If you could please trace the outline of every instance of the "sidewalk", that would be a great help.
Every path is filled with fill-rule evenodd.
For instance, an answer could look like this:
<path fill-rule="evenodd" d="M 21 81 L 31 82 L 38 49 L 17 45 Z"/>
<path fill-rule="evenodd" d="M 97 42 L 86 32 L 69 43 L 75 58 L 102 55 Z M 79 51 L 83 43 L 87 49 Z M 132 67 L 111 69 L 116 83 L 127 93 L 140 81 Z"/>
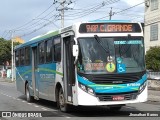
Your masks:
<path fill-rule="evenodd" d="M 158 90 L 148 90 L 148 101 L 156 102 L 160 102 L 160 91 Z"/>
<path fill-rule="evenodd" d="M 11 79 L 12 78 L 4 78 L 0 77 L 0 82 L 12 82 Z"/>

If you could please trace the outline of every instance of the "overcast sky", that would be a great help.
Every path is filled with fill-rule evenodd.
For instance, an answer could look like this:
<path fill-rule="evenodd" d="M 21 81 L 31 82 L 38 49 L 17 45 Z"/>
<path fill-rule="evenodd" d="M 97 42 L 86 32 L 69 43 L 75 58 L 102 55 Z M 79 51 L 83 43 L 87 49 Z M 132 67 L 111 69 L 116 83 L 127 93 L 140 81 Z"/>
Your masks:
<path fill-rule="evenodd" d="M 15 30 L 14 36 L 20 36 L 27 41 L 33 37 L 37 36 L 38 35 L 46 33 L 46 32 L 51 30 L 55 30 L 61 27 L 61 23 L 59 13 L 60 12 L 55 9 L 60 9 L 60 7 L 59 3 L 53 4 L 53 0 L 1 0 L 0 5 L 0 37 L 4 37 L 6 39 L 10 39 L 12 34 L 7 31 L 11 30 Z M 144 0 L 94 0 L 70 0 L 74 3 L 67 5 L 66 3 L 67 8 L 73 8 L 66 11 L 65 12 L 65 22 L 64 26 L 66 26 L 70 25 L 75 22 L 94 20 L 100 19 L 107 20 L 109 19 L 109 13 L 112 6 L 112 11 L 116 13 L 123 10 L 138 4 L 144 2 Z M 143 22 L 144 16 L 144 4 L 142 4 L 130 9 L 129 9 L 123 12 L 118 13 L 120 14 L 115 14 L 112 16 L 112 20 L 119 20 L 117 19 L 124 20 L 128 20 L 139 21 Z M 106 1 L 104 6 L 102 7 L 102 1 Z M 48 23 L 50 22 L 50 24 L 46 26 L 44 25 Z M 57 0 L 60 1 L 62 0 Z"/>

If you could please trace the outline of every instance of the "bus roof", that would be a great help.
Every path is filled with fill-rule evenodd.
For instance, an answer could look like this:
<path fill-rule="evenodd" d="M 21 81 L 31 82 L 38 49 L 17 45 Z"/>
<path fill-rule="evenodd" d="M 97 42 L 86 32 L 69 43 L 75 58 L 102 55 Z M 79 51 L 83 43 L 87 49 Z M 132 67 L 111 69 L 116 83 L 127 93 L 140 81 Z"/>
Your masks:
<path fill-rule="evenodd" d="M 15 49 L 17 49 L 24 46 L 27 46 L 34 43 L 39 41 L 44 40 L 53 36 L 59 35 L 59 30 L 55 31 L 50 31 L 46 33 L 35 37 L 26 42 L 27 43 L 21 44 L 15 47 Z"/>
<path fill-rule="evenodd" d="M 129 20 L 92 20 L 87 22 L 94 23 L 102 23 L 100 22 L 107 23 L 123 23 L 132 22 Z"/>
<path fill-rule="evenodd" d="M 17 49 L 21 47 L 27 46 L 34 43 L 38 42 L 42 40 L 44 40 L 53 36 L 59 35 L 59 34 L 63 32 L 63 30 L 67 29 L 65 28 L 70 28 L 71 26 L 71 29 L 73 25 L 87 23 L 134 23 L 132 21 L 128 20 L 90 20 L 92 21 L 87 21 L 79 22 L 64 28 L 59 30 L 54 31 L 50 31 L 46 33 L 35 37 L 26 42 L 27 43 L 21 44 L 15 47 L 15 49 Z"/>

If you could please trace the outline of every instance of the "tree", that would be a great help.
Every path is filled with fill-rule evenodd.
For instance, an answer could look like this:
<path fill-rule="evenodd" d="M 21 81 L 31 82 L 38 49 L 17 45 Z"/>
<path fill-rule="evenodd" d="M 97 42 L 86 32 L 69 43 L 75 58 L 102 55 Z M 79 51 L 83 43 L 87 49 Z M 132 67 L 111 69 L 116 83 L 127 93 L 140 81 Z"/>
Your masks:
<path fill-rule="evenodd" d="M 157 47 L 152 47 L 147 51 L 146 56 L 146 65 L 147 69 L 150 69 L 154 71 L 160 71 L 160 46 L 155 46 Z"/>
<path fill-rule="evenodd" d="M 11 61 L 11 40 L 5 40 L 4 38 L 0 38 L 0 65 L 2 65 L 7 61 Z M 14 42 L 14 46 L 18 45 L 19 44 L 21 43 Z"/>

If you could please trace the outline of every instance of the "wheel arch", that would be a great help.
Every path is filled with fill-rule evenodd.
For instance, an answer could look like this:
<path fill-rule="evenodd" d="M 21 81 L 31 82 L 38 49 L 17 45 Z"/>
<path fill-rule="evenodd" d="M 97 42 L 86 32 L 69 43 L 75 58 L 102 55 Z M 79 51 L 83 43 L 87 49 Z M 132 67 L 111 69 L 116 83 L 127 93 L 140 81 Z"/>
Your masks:
<path fill-rule="evenodd" d="M 56 85 L 55 92 L 55 99 L 57 103 L 58 99 L 58 93 L 60 89 L 61 87 L 62 89 L 62 86 L 59 81 Z"/>
<path fill-rule="evenodd" d="M 27 79 L 25 82 L 25 96 L 26 94 L 26 86 L 28 83 Z"/>

